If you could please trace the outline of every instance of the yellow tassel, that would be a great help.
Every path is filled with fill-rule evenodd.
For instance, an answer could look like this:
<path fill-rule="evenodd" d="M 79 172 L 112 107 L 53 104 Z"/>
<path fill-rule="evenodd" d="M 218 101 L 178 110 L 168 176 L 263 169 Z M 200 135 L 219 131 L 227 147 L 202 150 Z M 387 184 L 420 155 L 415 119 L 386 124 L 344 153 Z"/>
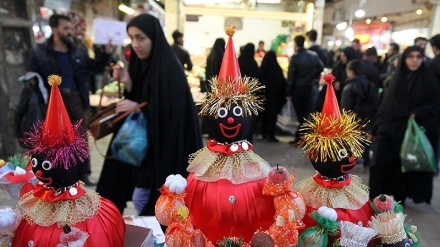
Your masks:
<path fill-rule="evenodd" d="M 62 80 L 60 76 L 56 75 L 50 75 L 48 78 L 48 84 L 51 86 L 55 85 L 59 86 L 61 84 Z"/>
<path fill-rule="evenodd" d="M 232 37 L 234 35 L 235 31 L 235 27 L 231 25 L 229 25 L 229 26 L 225 28 L 225 32 L 227 35 Z"/>

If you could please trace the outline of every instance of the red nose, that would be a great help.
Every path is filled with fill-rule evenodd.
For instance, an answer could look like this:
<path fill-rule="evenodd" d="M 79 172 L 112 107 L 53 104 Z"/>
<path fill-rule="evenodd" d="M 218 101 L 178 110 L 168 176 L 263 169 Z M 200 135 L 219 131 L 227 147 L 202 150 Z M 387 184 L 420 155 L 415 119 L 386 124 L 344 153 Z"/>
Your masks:
<path fill-rule="evenodd" d="M 230 117 L 229 117 L 227 121 L 229 124 L 235 123 L 234 122 L 234 118 Z"/>
<path fill-rule="evenodd" d="M 38 176 L 42 176 L 43 174 L 44 173 L 40 170 L 36 171 L 35 175 Z"/>

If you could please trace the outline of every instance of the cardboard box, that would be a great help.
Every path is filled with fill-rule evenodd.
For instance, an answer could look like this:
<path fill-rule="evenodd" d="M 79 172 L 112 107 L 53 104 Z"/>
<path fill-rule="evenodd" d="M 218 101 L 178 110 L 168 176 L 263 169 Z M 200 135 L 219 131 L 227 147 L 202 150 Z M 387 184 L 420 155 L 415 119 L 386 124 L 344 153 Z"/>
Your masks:
<path fill-rule="evenodd" d="M 128 224 L 126 224 L 126 229 L 124 245 L 126 247 L 154 247 L 154 241 L 152 232 L 153 232 L 151 229 L 139 226 Z"/>

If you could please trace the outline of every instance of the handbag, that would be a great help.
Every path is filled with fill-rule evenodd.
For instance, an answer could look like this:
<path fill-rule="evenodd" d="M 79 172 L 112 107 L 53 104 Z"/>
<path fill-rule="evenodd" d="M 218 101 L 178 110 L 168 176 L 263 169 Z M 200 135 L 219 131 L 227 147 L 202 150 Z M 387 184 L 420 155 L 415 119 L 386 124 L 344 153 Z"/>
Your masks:
<path fill-rule="evenodd" d="M 400 149 L 401 167 L 402 172 L 418 171 L 419 172 L 435 172 L 435 160 L 433 148 L 424 132 L 417 123 L 414 118 L 409 118 L 403 141 Z"/>
<path fill-rule="evenodd" d="M 109 65 L 106 70 L 102 82 L 99 103 L 97 107 L 96 114 L 89 119 L 87 126 L 88 130 L 95 140 L 98 140 L 114 132 L 121 126 L 124 119 L 130 112 L 126 114 L 122 113 L 118 113 L 115 111 L 116 103 L 113 103 L 108 106 L 104 107 L 102 105 L 102 99 L 104 95 L 104 88 L 108 83 L 108 78 L 113 67 L 113 65 Z M 119 82 L 118 85 L 118 98 L 122 100 L 122 92 Z"/>
<path fill-rule="evenodd" d="M 143 112 L 139 111 L 130 113 L 118 131 L 110 146 L 113 158 L 119 161 L 130 164 L 136 166 L 140 166 L 141 162 L 145 157 L 147 153 L 148 145 L 147 124 L 147 120 Z"/>
<path fill-rule="evenodd" d="M 282 130 L 293 134 L 295 133 L 299 125 L 299 123 L 293 104 L 292 100 L 287 100 L 277 117 L 277 119 L 276 126 Z"/>

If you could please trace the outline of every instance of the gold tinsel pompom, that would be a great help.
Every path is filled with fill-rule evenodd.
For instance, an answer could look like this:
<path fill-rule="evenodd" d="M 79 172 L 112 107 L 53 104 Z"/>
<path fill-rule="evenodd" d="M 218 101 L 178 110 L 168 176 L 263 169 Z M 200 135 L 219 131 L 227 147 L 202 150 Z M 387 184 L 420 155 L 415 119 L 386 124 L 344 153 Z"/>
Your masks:
<path fill-rule="evenodd" d="M 225 28 L 225 32 L 227 35 L 232 37 L 234 35 L 235 31 L 235 27 L 231 25 L 229 25 L 229 26 Z"/>
<path fill-rule="evenodd" d="M 61 84 L 62 80 L 60 76 L 56 75 L 50 75 L 48 78 L 48 84 L 51 86 L 55 85 L 59 86 Z"/>

